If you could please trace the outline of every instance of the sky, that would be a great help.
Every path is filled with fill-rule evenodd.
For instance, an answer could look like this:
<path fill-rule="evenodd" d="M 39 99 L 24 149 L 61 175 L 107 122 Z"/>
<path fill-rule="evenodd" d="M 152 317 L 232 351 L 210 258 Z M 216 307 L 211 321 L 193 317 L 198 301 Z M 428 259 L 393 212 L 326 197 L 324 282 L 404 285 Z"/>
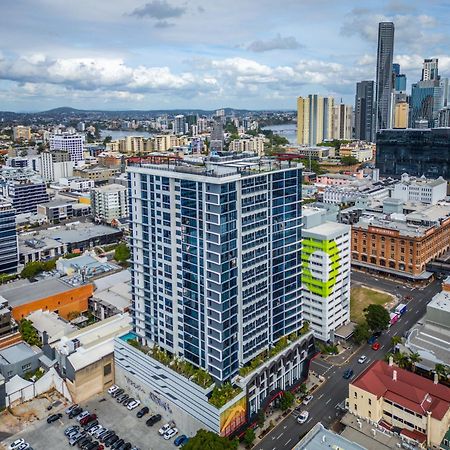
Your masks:
<path fill-rule="evenodd" d="M 356 81 L 375 78 L 375 70 L 378 21 L 391 20 L 395 23 L 394 62 L 399 62 L 410 83 L 419 80 L 423 57 L 438 57 L 441 76 L 450 76 L 450 1 L 443 0 L 226 0 L 1 0 L 0 29 L 0 110 L 21 111 L 41 111 L 63 105 L 83 109 L 214 109 L 224 107 L 252 109 L 295 109 L 297 96 L 312 94 L 334 95 L 337 101 L 353 104 Z"/>

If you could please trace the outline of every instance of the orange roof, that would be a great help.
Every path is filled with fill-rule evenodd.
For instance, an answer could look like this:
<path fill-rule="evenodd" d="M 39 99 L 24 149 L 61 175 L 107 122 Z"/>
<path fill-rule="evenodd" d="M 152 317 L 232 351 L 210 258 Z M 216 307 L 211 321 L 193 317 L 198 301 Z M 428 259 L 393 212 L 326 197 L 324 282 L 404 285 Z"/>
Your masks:
<path fill-rule="evenodd" d="M 378 398 L 382 397 L 420 414 L 431 413 L 432 417 L 438 420 L 442 419 L 450 407 L 450 389 L 440 384 L 435 384 L 430 380 L 408 371 L 394 366 L 389 366 L 385 361 L 375 361 L 364 370 L 351 384 L 374 395 Z M 393 373 L 395 370 L 398 378 L 394 380 Z"/>

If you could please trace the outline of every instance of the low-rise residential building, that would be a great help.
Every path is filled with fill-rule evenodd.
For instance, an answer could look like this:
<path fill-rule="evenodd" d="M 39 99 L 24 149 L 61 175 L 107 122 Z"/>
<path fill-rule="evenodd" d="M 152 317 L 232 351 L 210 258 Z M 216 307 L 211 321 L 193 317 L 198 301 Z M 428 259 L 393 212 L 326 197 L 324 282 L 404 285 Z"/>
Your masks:
<path fill-rule="evenodd" d="M 450 276 L 442 283 L 442 291 L 436 294 L 427 305 L 425 316 L 421 319 L 408 331 L 404 344 L 398 346 L 402 351 L 404 346 L 406 352 L 412 352 L 420 354 L 420 361 L 416 362 L 416 366 L 427 371 L 434 371 L 437 364 L 450 366 Z"/>
<path fill-rule="evenodd" d="M 392 197 L 399 199 L 405 202 L 410 201 L 415 202 L 419 202 L 433 205 L 446 198 L 447 194 L 447 182 L 444 178 L 440 177 L 436 179 L 428 179 L 424 176 L 419 178 L 411 177 L 407 174 L 403 174 L 400 182 L 396 183 L 393 187 Z"/>
<path fill-rule="evenodd" d="M 74 174 L 75 176 L 101 183 L 102 182 L 107 182 L 109 178 L 113 177 L 120 173 L 120 168 L 115 168 L 96 166 L 98 167 L 94 167 L 78 168 L 74 169 Z"/>
<path fill-rule="evenodd" d="M 46 216 L 48 221 L 53 223 L 72 218 L 73 216 L 73 202 L 66 201 L 62 200 L 54 200 L 49 202 L 43 203 L 37 205 L 37 213 Z"/>
<path fill-rule="evenodd" d="M 441 256 L 450 249 L 450 204 L 439 204 L 420 209 L 405 215 L 399 212 L 389 214 L 369 213 L 363 214 L 352 228 L 352 264 L 356 267 L 370 271 L 385 273 L 414 280 L 421 280 L 431 277 L 430 273 L 426 272 L 426 264 L 433 259 Z"/>
<path fill-rule="evenodd" d="M 95 290 L 93 295 L 89 302 L 89 309 L 98 320 L 102 320 L 120 313 L 129 312 L 131 305 L 131 272 L 128 270 L 124 270 L 110 275 L 105 276 L 94 281 Z"/>
<path fill-rule="evenodd" d="M 327 221 L 327 212 L 321 208 L 303 207 L 303 216 L 304 226 L 302 231 L 303 243 L 302 257 L 303 273 L 302 277 L 303 291 L 303 311 L 305 320 L 309 322 L 310 326 L 314 333 L 315 337 L 323 341 L 334 340 L 334 330 L 350 322 L 350 244 L 351 226 L 334 222 Z"/>
<path fill-rule="evenodd" d="M 113 384 L 115 380 L 114 353 L 114 337 L 129 333 L 131 326 L 131 317 L 127 314 L 120 314 L 89 326 L 83 329 L 64 336 L 54 347 L 54 357 L 66 382 L 74 402 L 81 403 L 94 395 L 102 392 Z"/>
<path fill-rule="evenodd" d="M 91 296 L 93 292 L 93 284 L 82 284 L 80 279 L 72 278 L 51 278 L 45 280 L 27 284 L 11 288 L 7 287 L 1 290 L 0 296 L 0 300 L 6 300 L 8 305 L 11 309 L 12 316 L 17 322 L 26 317 L 34 311 L 41 310 L 55 311 L 62 317 L 66 319 L 72 314 L 86 312 L 88 309 L 88 300 Z"/>
<path fill-rule="evenodd" d="M 91 192 L 91 203 L 92 213 L 94 216 L 95 220 L 106 223 L 111 223 L 115 220 L 119 220 L 128 216 L 127 188 L 121 185 L 115 184 L 110 184 L 93 189 Z"/>
<path fill-rule="evenodd" d="M 304 146 L 298 145 L 300 146 L 289 146 L 286 150 L 290 153 L 294 153 L 305 158 L 310 158 L 316 160 L 322 160 L 336 157 L 335 156 L 335 147 L 317 146 Z"/>
<path fill-rule="evenodd" d="M 243 153 L 254 153 L 260 156 L 264 156 L 264 145 L 266 139 L 264 135 L 261 135 L 253 137 L 247 136 L 243 136 L 238 139 L 231 140 L 229 147 L 229 151 Z"/>
<path fill-rule="evenodd" d="M 0 350 L 0 373 L 7 381 L 17 375 L 22 377 L 29 372 L 33 372 L 40 367 L 39 358 L 44 354 L 39 348 L 31 346 L 24 342 L 20 342 Z"/>
<path fill-rule="evenodd" d="M 32 323 L 33 327 L 37 332 L 42 343 L 52 344 L 60 340 L 64 336 L 77 330 L 77 327 L 62 318 L 54 311 L 42 310 L 36 310 L 29 314 L 26 318 L 28 320 Z"/>
<path fill-rule="evenodd" d="M 63 177 L 59 179 L 59 184 L 64 187 L 68 187 L 70 190 L 77 191 L 89 191 L 96 186 L 94 180 L 89 179 L 80 177 Z"/>
<path fill-rule="evenodd" d="M 362 141 L 354 141 L 349 143 L 341 145 L 339 151 L 339 157 L 351 157 L 355 158 L 359 162 L 364 162 L 369 161 L 373 159 L 375 154 L 375 145 L 373 144 Z"/>
<path fill-rule="evenodd" d="M 381 360 L 372 363 L 349 384 L 349 392 L 347 402 L 349 412 L 356 416 L 390 430 L 394 430 L 410 442 L 424 446 L 439 446 L 450 425 L 450 389 L 416 374 L 389 364 Z"/>

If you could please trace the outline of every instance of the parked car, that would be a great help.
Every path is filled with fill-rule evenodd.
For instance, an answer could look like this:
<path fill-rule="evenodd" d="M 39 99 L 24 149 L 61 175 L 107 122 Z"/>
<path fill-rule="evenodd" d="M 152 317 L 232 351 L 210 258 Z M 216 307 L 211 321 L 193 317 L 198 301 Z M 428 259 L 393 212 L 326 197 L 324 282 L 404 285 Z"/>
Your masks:
<path fill-rule="evenodd" d="M 77 444 L 79 448 L 83 448 L 84 445 L 91 442 L 91 438 L 87 436 L 84 436 Z"/>
<path fill-rule="evenodd" d="M 69 414 L 69 418 L 73 418 L 77 416 L 83 412 L 83 409 L 79 406 L 71 410 L 71 412 Z"/>
<path fill-rule="evenodd" d="M 367 342 L 370 346 L 371 345 L 375 342 L 377 338 L 377 337 L 373 335 L 370 337 L 369 338 Z"/>
<path fill-rule="evenodd" d="M 25 442 L 24 443 L 20 445 L 17 449 L 18 450 L 29 450 L 30 448 L 30 447 L 29 443 Z"/>
<path fill-rule="evenodd" d="M 297 422 L 301 424 L 305 424 L 309 417 L 309 412 L 307 411 L 302 411 L 297 418 Z"/>
<path fill-rule="evenodd" d="M 86 430 L 89 434 L 93 436 L 95 433 L 101 429 L 102 429 L 102 426 L 99 424 L 97 424 Z"/>
<path fill-rule="evenodd" d="M 123 402 L 129 398 L 129 395 L 127 394 L 122 394 L 122 395 L 116 398 L 116 399 L 118 403 L 122 403 Z"/>
<path fill-rule="evenodd" d="M 23 438 L 19 438 L 14 441 L 9 445 L 8 450 L 15 450 L 23 444 L 25 443 L 25 440 Z"/>
<path fill-rule="evenodd" d="M 164 435 L 168 430 L 172 428 L 172 427 L 171 423 L 166 423 L 158 431 L 160 435 Z"/>
<path fill-rule="evenodd" d="M 79 407 L 79 405 L 77 404 L 73 404 L 65 410 L 65 412 L 68 416 L 72 410 Z"/>
<path fill-rule="evenodd" d="M 157 414 L 152 416 L 146 421 L 146 425 L 148 426 L 152 426 L 161 420 L 161 418 L 162 418 L 160 414 Z"/>
<path fill-rule="evenodd" d="M 179 435 L 174 441 L 174 445 L 177 446 L 181 446 L 187 443 L 189 439 L 186 435 Z"/>
<path fill-rule="evenodd" d="M 305 397 L 302 401 L 302 402 L 304 405 L 308 405 L 313 399 L 313 395 L 309 395 Z"/>
<path fill-rule="evenodd" d="M 105 443 L 111 436 L 115 435 L 115 432 L 112 430 L 109 431 L 103 435 L 101 435 L 99 439 L 101 441 L 99 442 Z"/>
<path fill-rule="evenodd" d="M 128 403 L 127 405 L 127 409 L 129 410 L 133 410 L 134 409 L 140 405 L 140 401 L 138 400 L 133 400 L 133 401 Z"/>
<path fill-rule="evenodd" d="M 77 444 L 78 442 L 79 441 L 85 436 L 83 432 L 82 434 L 81 432 L 77 434 L 69 439 L 69 445 L 73 446 Z"/>
<path fill-rule="evenodd" d="M 164 433 L 163 437 L 165 440 L 169 440 L 173 437 L 178 433 L 178 429 L 176 428 L 170 428 L 170 429 L 165 432 L 167 433 Z"/>
<path fill-rule="evenodd" d="M 105 446 L 108 447 L 109 447 L 113 444 L 119 440 L 119 436 L 118 436 L 115 434 L 114 434 L 108 438 L 105 442 Z"/>
<path fill-rule="evenodd" d="M 85 431 L 89 431 L 90 430 L 94 427 L 98 425 L 99 423 L 97 419 L 96 419 L 92 421 L 91 421 L 84 426 L 83 428 Z"/>
<path fill-rule="evenodd" d="M 72 425 L 68 427 L 64 430 L 64 433 L 66 436 L 70 434 L 72 431 L 76 431 L 80 428 L 79 427 L 78 425 Z"/>
<path fill-rule="evenodd" d="M 67 436 L 67 437 L 69 440 L 73 437 L 81 432 L 80 430 L 72 430 Z"/>
<path fill-rule="evenodd" d="M 62 414 L 60 413 L 56 413 L 58 414 L 53 414 L 48 417 L 47 419 L 47 423 L 49 424 L 54 422 L 58 420 L 62 417 Z"/>
<path fill-rule="evenodd" d="M 381 347 L 379 342 L 375 342 L 374 344 L 373 342 L 372 349 L 376 351 L 380 349 L 380 347 Z"/>
<path fill-rule="evenodd" d="M 137 413 L 138 414 L 136 414 L 138 418 L 141 418 L 149 412 L 149 408 L 145 406 L 146 407 L 141 408 Z"/>
<path fill-rule="evenodd" d="M 358 359 L 358 363 L 362 364 L 365 363 L 366 359 L 367 361 L 367 356 L 363 355 Z"/>
<path fill-rule="evenodd" d="M 111 449 L 115 449 L 114 450 L 119 448 L 125 443 L 124 439 L 120 439 L 115 442 L 115 443 L 111 445 Z"/>
<path fill-rule="evenodd" d="M 353 376 L 354 372 L 352 369 L 347 369 L 344 371 L 343 378 L 345 379 L 349 379 Z"/>
<path fill-rule="evenodd" d="M 124 393 L 124 390 L 120 388 L 116 390 L 111 394 L 112 396 L 112 397 L 116 398 Z"/>
<path fill-rule="evenodd" d="M 94 420 L 97 419 L 97 415 L 95 414 L 90 414 L 84 417 L 79 421 L 80 425 L 84 426 L 85 425 Z"/>
<path fill-rule="evenodd" d="M 127 450 L 131 449 L 132 446 L 131 443 L 128 442 L 124 444 L 117 450 Z"/>
<path fill-rule="evenodd" d="M 75 417 L 75 419 L 79 422 L 84 418 L 90 415 L 89 411 L 85 410 L 87 411 L 82 411 L 80 414 Z"/>
<path fill-rule="evenodd" d="M 108 393 L 111 394 L 112 394 L 119 389 L 119 386 L 115 385 L 113 385 L 108 389 Z"/>

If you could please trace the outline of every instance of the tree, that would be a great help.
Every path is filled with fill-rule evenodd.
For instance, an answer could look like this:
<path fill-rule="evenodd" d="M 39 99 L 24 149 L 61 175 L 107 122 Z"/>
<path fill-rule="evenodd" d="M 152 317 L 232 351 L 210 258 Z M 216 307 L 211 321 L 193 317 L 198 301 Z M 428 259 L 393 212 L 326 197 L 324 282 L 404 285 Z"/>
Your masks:
<path fill-rule="evenodd" d="M 285 411 L 293 405 L 295 399 L 294 395 L 290 392 L 286 391 L 281 395 L 279 404 L 281 411 Z"/>
<path fill-rule="evenodd" d="M 422 359 L 420 356 L 420 354 L 416 352 L 412 352 L 409 356 L 409 363 L 411 364 L 412 370 L 414 373 L 416 369 L 416 364 L 420 362 Z"/>
<path fill-rule="evenodd" d="M 264 426 L 265 418 L 265 414 L 263 409 L 260 409 L 258 412 L 256 420 L 257 422 L 258 427 L 261 428 Z"/>
<path fill-rule="evenodd" d="M 340 158 L 341 163 L 346 166 L 349 166 L 359 164 L 359 162 L 355 157 L 351 156 L 344 156 Z"/>
<path fill-rule="evenodd" d="M 114 254 L 114 258 L 117 262 L 122 263 L 126 263 L 130 257 L 130 251 L 128 247 L 125 242 L 121 242 L 116 248 Z"/>
<path fill-rule="evenodd" d="M 353 335 L 353 340 L 354 340 L 356 344 L 360 344 L 368 340 L 370 336 L 370 332 L 368 324 L 364 321 L 363 323 L 357 324 L 354 330 Z"/>
<path fill-rule="evenodd" d="M 238 447 L 238 440 L 230 440 L 225 437 L 221 437 L 216 434 L 212 432 L 201 429 L 197 432 L 195 436 L 189 439 L 189 440 L 183 447 L 184 450 L 236 450 Z"/>
<path fill-rule="evenodd" d="M 390 321 L 390 314 L 382 305 L 372 304 L 368 306 L 368 307 L 364 309 L 365 317 L 370 330 L 375 331 L 379 331 L 387 329 L 389 325 Z"/>
<path fill-rule="evenodd" d="M 112 140 L 112 136 L 109 135 L 105 137 L 103 141 L 103 145 L 107 146 L 106 145 L 106 144 L 111 142 Z"/>
<path fill-rule="evenodd" d="M 435 367 L 435 371 L 438 376 L 438 379 L 441 381 L 448 381 L 448 377 L 450 376 L 450 367 L 443 364 L 436 364 Z"/>
<path fill-rule="evenodd" d="M 244 435 L 243 442 L 245 445 L 250 447 L 253 443 L 256 437 L 255 432 L 253 428 L 248 428 L 245 433 Z"/>
<path fill-rule="evenodd" d="M 24 268 L 20 274 L 21 278 L 26 278 L 31 279 L 40 273 L 44 271 L 48 271 L 53 270 L 56 266 L 56 260 L 52 259 L 53 260 L 43 261 L 44 262 L 38 261 L 33 261 L 26 264 Z"/>
<path fill-rule="evenodd" d="M 42 344 L 40 340 L 39 336 L 35 328 L 33 327 L 32 322 L 26 319 L 22 319 L 19 324 L 19 330 L 21 334 L 23 340 L 29 344 L 30 345 L 35 345 L 40 347 Z"/>
<path fill-rule="evenodd" d="M 405 353 L 399 352 L 398 352 L 393 355 L 393 359 L 395 363 L 396 364 L 401 368 L 405 369 L 409 367 L 410 361 L 408 357 Z"/>
<path fill-rule="evenodd" d="M 400 344 L 402 342 L 402 338 L 400 336 L 396 335 L 394 335 L 391 339 L 391 343 L 392 347 L 396 347 L 396 345 Z"/>

